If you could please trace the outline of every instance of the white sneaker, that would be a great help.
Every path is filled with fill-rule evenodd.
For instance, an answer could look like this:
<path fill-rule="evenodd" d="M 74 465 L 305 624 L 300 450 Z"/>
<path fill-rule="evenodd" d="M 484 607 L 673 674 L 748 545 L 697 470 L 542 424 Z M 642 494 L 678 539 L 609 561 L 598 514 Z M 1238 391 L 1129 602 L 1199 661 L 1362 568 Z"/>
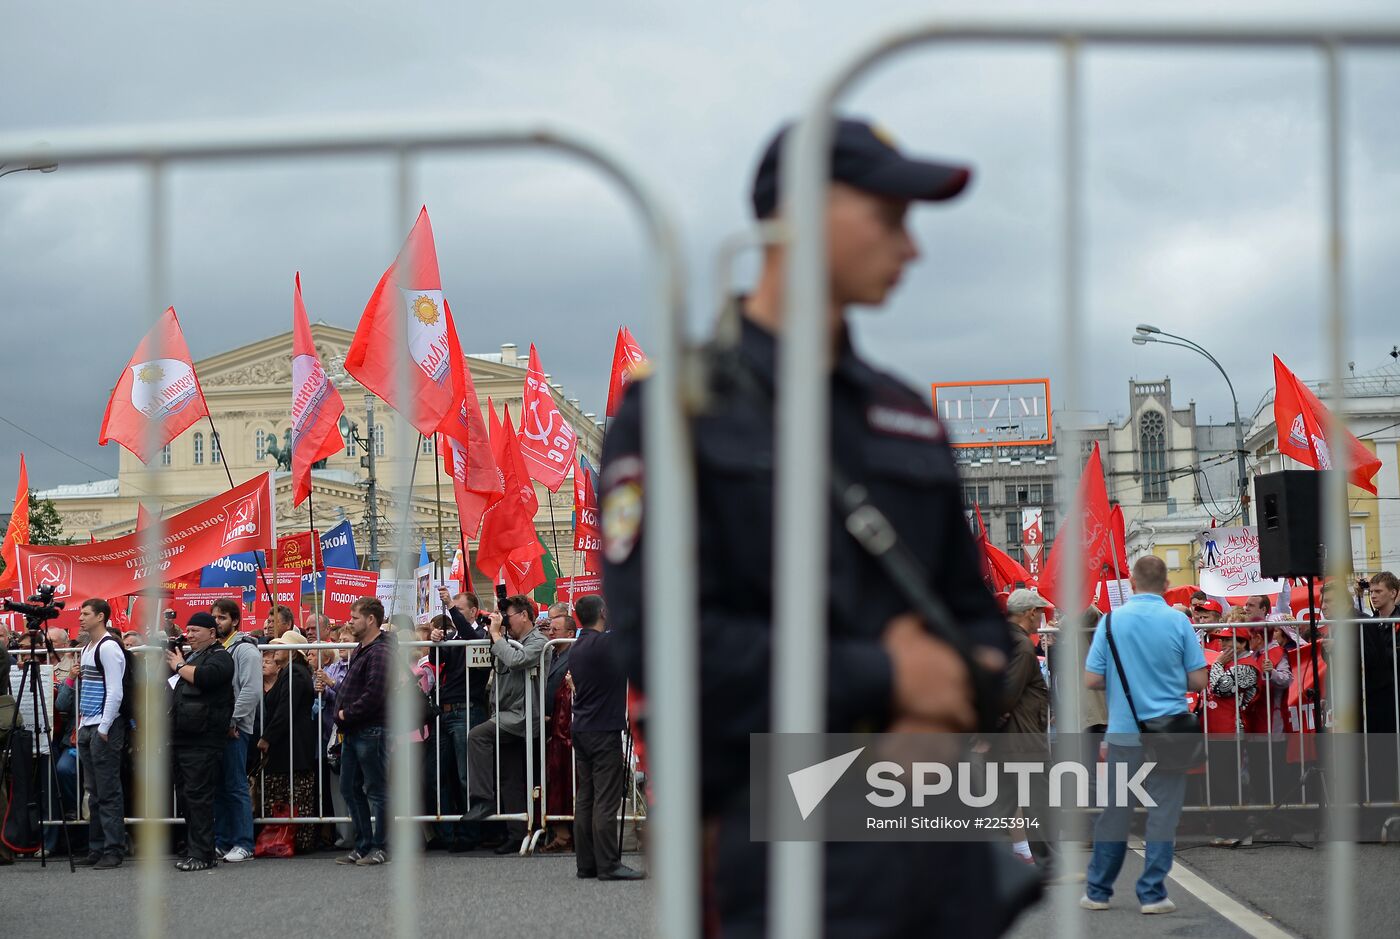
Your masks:
<path fill-rule="evenodd" d="M 1168 898 L 1158 902 L 1142 905 L 1140 909 L 1142 914 L 1166 914 L 1175 912 L 1177 908 L 1173 901 Z"/>
<path fill-rule="evenodd" d="M 235 846 L 226 853 L 222 859 L 225 863 L 237 863 L 249 860 L 253 858 L 253 854 L 240 846 Z"/>
<path fill-rule="evenodd" d="M 1093 900 L 1086 895 L 1080 898 L 1079 904 L 1082 909 L 1093 911 L 1102 911 L 1110 908 L 1109 902 Z"/>

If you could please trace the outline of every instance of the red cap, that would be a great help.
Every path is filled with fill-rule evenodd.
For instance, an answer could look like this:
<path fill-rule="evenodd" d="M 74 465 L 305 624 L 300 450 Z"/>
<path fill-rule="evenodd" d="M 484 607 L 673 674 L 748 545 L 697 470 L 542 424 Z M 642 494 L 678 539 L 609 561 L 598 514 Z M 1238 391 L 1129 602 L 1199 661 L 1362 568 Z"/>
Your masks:
<path fill-rule="evenodd" d="M 1222 605 L 1214 599 L 1206 599 L 1197 605 L 1197 610 L 1219 613 L 1223 613 Z"/>
<path fill-rule="evenodd" d="M 1244 627 L 1234 627 L 1217 631 L 1216 635 L 1221 636 L 1247 640 L 1251 637 L 1252 630 Z"/>

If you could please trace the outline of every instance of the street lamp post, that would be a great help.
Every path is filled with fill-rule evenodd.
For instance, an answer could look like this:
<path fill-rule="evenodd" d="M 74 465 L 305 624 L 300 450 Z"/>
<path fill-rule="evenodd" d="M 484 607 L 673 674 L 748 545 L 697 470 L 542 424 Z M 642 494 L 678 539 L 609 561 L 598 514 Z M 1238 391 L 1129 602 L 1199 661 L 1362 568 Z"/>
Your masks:
<path fill-rule="evenodd" d="M 1186 338 L 1166 332 L 1147 324 L 1139 324 L 1132 339 L 1134 344 L 1160 343 L 1183 348 L 1199 353 L 1212 363 L 1226 381 L 1232 398 L 1235 428 L 1238 487 L 1243 525 L 1250 525 L 1250 513 L 1248 505 L 1247 476 L 1243 429 L 1240 418 L 1238 400 L 1230 378 L 1217 359 L 1201 346 Z"/>
<path fill-rule="evenodd" d="M 0 177 L 16 173 L 28 171 L 37 171 L 43 173 L 51 173 L 57 170 L 58 166 L 56 162 L 34 160 L 23 166 L 15 166 L 7 168 L 5 164 L 0 164 Z"/>
<path fill-rule="evenodd" d="M 377 485 L 375 469 L 374 395 L 365 394 L 366 421 L 368 429 L 366 437 L 360 436 L 358 425 L 343 415 L 340 419 L 339 426 L 343 436 L 349 437 L 355 444 L 364 448 L 366 454 L 361 457 L 361 466 L 367 470 L 367 505 L 365 515 L 369 536 L 369 550 L 366 560 L 368 569 L 378 572 L 380 565 L 378 542 Z"/>

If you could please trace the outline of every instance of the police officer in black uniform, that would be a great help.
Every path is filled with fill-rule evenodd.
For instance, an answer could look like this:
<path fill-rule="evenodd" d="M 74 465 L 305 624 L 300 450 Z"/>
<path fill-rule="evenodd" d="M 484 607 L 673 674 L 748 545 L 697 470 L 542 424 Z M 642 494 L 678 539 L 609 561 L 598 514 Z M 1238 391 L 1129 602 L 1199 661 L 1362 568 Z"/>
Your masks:
<path fill-rule="evenodd" d="M 725 937 L 765 934 L 767 845 L 749 841 L 749 735 L 770 730 L 774 547 L 774 386 L 785 250 L 769 245 L 758 284 L 725 315 L 738 318 L 738 344 L 710 350 L 709 399 L 693 421 L 700 534 L 702 811 L 706 820 L 706 915 Z M 907 158 L 880 129 L 862 121 L 841 120 L 835 129 L 827 220 L 831 299 L 831 460 L 847 479 L 858 482 L 886 515 L 982 661 L 998 672 L 1010 647 L 1010 632 L 980 576 L 952 452 L 927 398 L 866 362 L 852 347 L 845 312 L 849 305 L 879 306 L 918 251 L 904 224 L 910 202 L 950 200 L 965 188 L 968 169 Z M 837 510 L 830 522 L 828 720 L 829 731 L 969 731 L 976 725 L 972 682 L 963 658 L 929 632 L 889 573 L 846 532 Z M 1013 914 L 997 891 L 996 845 L 983 843 L 828 843 L 825 853 L 825 920 L 828 936 L 986 936 L 1000 933 Z M 602 476 L 606 599 L 635 681 L 642 690 L 642 455 L 640 397 L 649 392 L 643 380 L 632 386 L 605 442 Z M 779 159 L 784 130 L 768 146 L 753 182 L 753 208 L 759 220 L 777 216 Z"/>

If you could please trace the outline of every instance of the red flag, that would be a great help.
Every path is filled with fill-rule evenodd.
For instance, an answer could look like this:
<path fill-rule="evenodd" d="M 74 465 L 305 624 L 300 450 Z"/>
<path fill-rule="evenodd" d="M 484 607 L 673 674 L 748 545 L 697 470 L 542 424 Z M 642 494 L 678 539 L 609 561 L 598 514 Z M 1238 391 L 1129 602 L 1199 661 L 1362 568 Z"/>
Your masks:
<path fill-rule="evenodd" d="M 994 593 L 1001 588 L 996 583 L 993 564 L 990 559 L 988 549 L 991 546 L 983 518 L 980 512 L 980 505 L 975 502 L 974 507 L 977 529 L 974 539 L 978 549 L 982 578 Z"/>
<path fill-rule="evenodd" d="M 557 492 L 572 464 L 577 446 L 577 434 L 558 411 L 553 399 L 535 347 L 532 343 L 530 350 L 529 364 L 524 385 L 520 432 L 520 451 L 525 459 L 530 477 L 540 482 L 551 492 Z"/>
<path fill-rule="evenodd" d="M 1286 760 L 1290 763 L 1306 762 L 1315 763 L 1317 759 L 1314 740 L 1309 735 L 1317 733 L 1319 723 L 1329 729 L 1332 725 L 1332 701 L 1327 695 L 1327 659 L 1319 650 L 1314 661 L 1311 643 L 1303 643 L 1288 653 L 1294 680 L 1288 689 L 1285 704 L 1285 730 L 1288 737 Z M 1328 710 L 1323 714 L 1318 707 L 1318 701 L 1325 701 Z"/>
<path fill-rule="evenodd" d="M 26 463 L 21 452 L 19 473 L 13 510 L 3 540 L 0 544 L 0 557 L 4 558 L 5 568 L 0 574 L 0 593 L 8 594 L 17 582 L 16 545 L 27 544 L 29 540 L 29 517 L 28 496 L 29 490 Z"/>
<path fill-rule="evenodd" d="M 1110 533 L 1113 529 L 1113 520 L 1107 497 L 1106 485 L 1099 448 L 1096 441 L 1082 473 L 1076 500 L 1080 508 L 1084 557 L 1084 596 L 1091 599 L 1106 567 L 1111 568 L 1115 553 Z M 1062 542 L 1058 541 L 1052 548 L 1046 564 L 1046 572 L 1040 582 L 1040 593 L 1062 607 L 1070 600 L 1069 594 L 1058 596 L 1063 580 L 1062 563 L 1056 560 L 1063 555 L 1057 550 Z M 1101 609 L 1107 610 L 1108 597 L 1102 592 Z"/>
<path fill-rule="evenodd" d="M 480 540 L 476 560 L 477 567 L 486 576 L 494 581 L 506 566 L 508 560 L 519 550 L 538 548 L 539 544 L 533 521 L 538 505 L 532 484 L 526 472 L 508 408 L 504 412 L 504 422 L 498 422 L 493 406 L 488 402 L 488 410 L 491 423 L 491 441 L 493 454 L 503 477 L 504 495 L 500 500 L 486 510 L 482 519 Z"/>
<path fill-rule="evenodd" d="M 508 591 L 512 594 L 528 594 L 547 580 L 543 562 L 544 547 L 537 537 L 532 545 L 524 545 L 511 552 L 507 559 L 503 570 Z"/>
<path fill-rule="evenodd" d="M 1333 464 L 1326 436 L 1329 412 L 1316 395 L 1287 368 L 1275 354 L 1274 359 L 1275 383 L 1274 416 L 1277 430 L 1279 451 L 1319 470 L 1331 469 Z M 1346 459 L 1349 482 L 1373 494 L 1378 494 L 1374 479 L 1383 462 L 1368 450 L 1354 435 L 1344 430 L 1348 444 Z"/>
<path fill-rule="evenodd" d="M 155 618 L 159 611 L 159 603 L 157 603 L 154 614 L 146 597 L 138 594 L 126 599 L 132 599 L 130 622 L 135 623 L 138 628 L 151 628 L 155 623 Z M 134 533 L 139 533 L 150 526 L 152 513 L 148 510 L 143 502 L 138 501 Z M 109 604 L 115 609 L 116 603 L 109 600 Z"/>
<path fill-rule="evenodd" d="M 482 417 L 479 401 L 469 369 L 464 365 L 464 393 L 454 417 L 443 424 L 444 432 L 439 435 L 439 446 L 442 452 L 444 468 L 453 481 L 453 491 L 459 514 L 459 526 L 464 539 L 475 539 L 480 528 L 482 517 L 487 508 L 501 498 L 504 492 L 504 479 L 492 453 L 492 444 Z"/>
<path fill-rule="evenodd" d="M 323 566 L 321 553 L 319 531 L 313 530 L 288 534 L 278 537 L 276 544 L 277 567 L 286 570 L 296 570 L 303 575 L 315 572 Z"/>
<path fill-rule="evenodd" d="M 620 326 L 616 339 L 605 416 L 610 417 L 615 415 L 622 402 L 626 387 L 647 364 L 645 355 L 626 326 Z"/>
<path fill-rule="evenodd" d="M 1109 565 L 1113 568 L 1115 577 L 1120 579 L 1129 576 L 1130 571 L 1126 554 L 1126 528 L 1124 516 L 1121 506 L 1115 503 L 1111 508 L 1110 514 L 1111 552 L 1108 561 Z"/>
<path fill-rule="evenodd" d="M 1026 584 L 1033 583 L 1035 579 L 1024 567 L 996 546 L 987 541 L 984 546 L 991 571 L 991 586 L 994 592 L 999 592 L 1018 582 Z"/>
<path fill-rule="evenodd" d="M 430 220 L 424 207 L 397 258 L 379 281 L 363 313 L 345 360 L 345 370 L 401 414 L 424 436 L 434 434 L 460 403 L 463 390 L 463 359 L 452 316 L 443 296 Z M 397 367 L 409 368 L 410 402 L 399 402 Z"/>
<path fill-rule="evenodd" d="M 150 421 L 158 422 L 157 449 L 164 446 L 203 417 L 209 416 L 207 406 L 173 307 L 169 307 L 142 340 L 119 379 L 110 397 L 99 434 L 100 446 L 114 440 L 146 463 L 154 453 L 148 450 Z"/>
<path fill-rule="evenodd" d="M 593 481 L 593 474 L 585 458 L 580 456 L 574 479 L 575 551 L 583 553 L 583 572 L 601 573 L 600 556 L 602 546 L 600 513 Z"/>
<path fill-rule="evenodd" d="M 343 450 L 345 445 L 337 421 L 344 412 L 344 404 L 338 392 L 329 379 L 315 349 L 301 292 L 299 272 L 295 279 L 293 318 L 293 345 L 292 370 L 293 382 L 292 415 L 292 456 L 293 506 L 297 506 L 308 497 L 311 489 L 311 469 L 313 464 Z"/>

